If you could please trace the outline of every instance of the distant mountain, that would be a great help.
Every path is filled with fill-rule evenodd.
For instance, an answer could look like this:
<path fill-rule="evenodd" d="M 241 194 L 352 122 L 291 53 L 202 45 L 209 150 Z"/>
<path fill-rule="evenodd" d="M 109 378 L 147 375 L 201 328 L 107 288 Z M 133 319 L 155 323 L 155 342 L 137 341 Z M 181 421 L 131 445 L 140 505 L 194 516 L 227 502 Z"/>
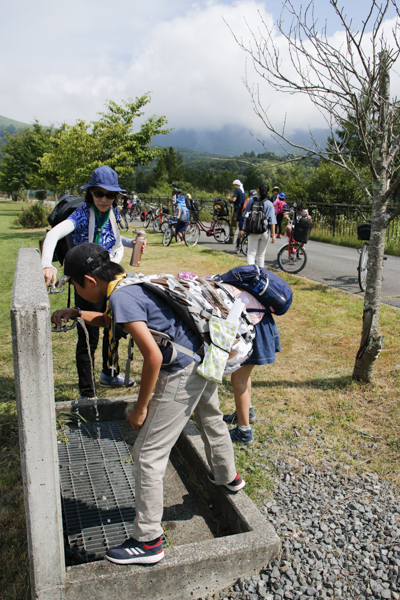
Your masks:
<path fill-rule="evenodd" d="M 174 148 L 181 147 L 187 148 L 202 152 L 223 156 L 235 156 L 240 155 L 244 152 L 249 152 L 253 151 L 257 154 L 266 152 L 262 144 L 255 140 L 246 128 L 235 125 L 226 125 L 217 130 L 197 129 L 176 129 L 165 135 L 158 135 L 153 138 L 153 145 L 157 145 L 165 147 L 173 146 Z M 273 152 L 279 155 L 283 154 L 282 148 L 271 138 L 269 133 L 265 131 L 265 135 L 258 133 L 258 135 L 264 142 L 269 151 Z M 312 144 L 308 131 L 298 130 L 291 137 L 292 141 L 300 145 L 307 146 Z M 324 148 L 325 145 L 325 136 L 329 135 L 328 131 L 320 129 L 313 132 L 316 139 Z"/>
<path fill-rule="evenodd" d="M 33 125 L 14 120 L 0 115 L 0 129 L 3 128 L 9 128 L 7 127 L 12 126 L 17 129 L 21 129 L 25 127 L 30 127 Z"/>

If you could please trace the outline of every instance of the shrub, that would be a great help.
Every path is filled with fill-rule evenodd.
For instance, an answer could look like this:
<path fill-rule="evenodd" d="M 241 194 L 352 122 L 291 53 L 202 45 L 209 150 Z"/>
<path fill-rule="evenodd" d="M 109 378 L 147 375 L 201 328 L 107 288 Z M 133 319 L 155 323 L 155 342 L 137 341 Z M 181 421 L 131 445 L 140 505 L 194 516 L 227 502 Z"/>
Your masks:
<path fill-rule="evenodd" d="M 47 218 L 51 211 L 44 205 L 38 202 L 30 204 L 32 205 L 27 208 L 22 208 L 22 210 L 19 214 L 16 219 L 16 223 L 21 226 L 25 228 L 36 228 L 48 225 Z"/>

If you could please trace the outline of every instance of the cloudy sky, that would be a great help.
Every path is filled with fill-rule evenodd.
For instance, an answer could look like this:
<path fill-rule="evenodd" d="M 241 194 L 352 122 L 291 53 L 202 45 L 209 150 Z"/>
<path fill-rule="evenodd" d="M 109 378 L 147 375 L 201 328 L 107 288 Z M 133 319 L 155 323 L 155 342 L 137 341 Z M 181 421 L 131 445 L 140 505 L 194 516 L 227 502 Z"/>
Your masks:
<path fill-rule="evenodd" d="M 75 123 L 76 119 L 94 120 L 108 98 L 118 103 L 123 99 L 139 96 L 148 91 L 152 92 L 152 101 L 147 114 L 166 114 L 170 128 L 218 129 L 226 125 L 236 124 L 257 132 L 261 129 L 242 81 L 245 72 L 246 57 L 235 41 L 226 23 L 244 42 L 250 38 L 245 20 L 255 31 L 260 26 L 260 14 L 266 23 L 272 23 L 278 18 L 282 4 L 280 0 L 261 1 L 253 0 L 201 0 L 194 2 L 186 0 L 60 0 L 3 0 L 1 8 L 2 22 L 0 53 L 0 115 L 28 123 L 36 118 L 43 124 Z M 288 112 L 293 128 L 307 128 L 309 124 L 323 127 L 323 122 L 299 96 L 279 96 L 264 88 L 263 93 L 275 119 L 280 122 Z M 333 18 L 329 0 L 316 0 L 316 15 L 322 25 L 327 18 L 329 35 L 334 35 L 339 25 Z M 365 13 L 366 0 L 342 0 L 346 13 L 356 21 Z M 392 90 L 398 85 L 392 79 Z M 301 0 L 293 0 L 297 7 Z"/>

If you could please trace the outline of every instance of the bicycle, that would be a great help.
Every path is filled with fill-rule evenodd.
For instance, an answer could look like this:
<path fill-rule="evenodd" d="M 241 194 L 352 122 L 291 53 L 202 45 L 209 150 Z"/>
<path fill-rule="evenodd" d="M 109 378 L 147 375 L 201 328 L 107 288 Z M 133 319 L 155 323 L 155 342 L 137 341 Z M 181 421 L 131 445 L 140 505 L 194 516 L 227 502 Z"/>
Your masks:
<path fill-rule="evenodd" d="M 156 212 L 157 212 L 157 206 L 154 205 L 150 205 L 146 213 L 146 215 L 144 221 L 144 228 L 145 228 L 149 227 L 150 223 L 154 220 Z"/>
<path fill-rule="evenodd" d="M 129 225 L 127 217 L 127 215 L 123 215 L 119 214 L 119 218 L 117 220 L 117 224 L 120 230 L 124 230 L 128 231 L 129 229 Z"/>
<path fill-rule="evenodd" d="M 167 228 L 169 224 L 170 217 L 169 216 L 169 209 L 162 206 L 160 206 L 159 210 L 153 216 L 153 230 L 157 232 L 164 232 Z"/>
<path fill-rule="evenodd" d="M 303 244 L 307 242 L 310 229 L 308 230 L 308 234 L 303 237 L 296 230 L 297 216 L 296 205 L 294 205 L 289 214 L 292 213 L 293 215 L 292 219 L 288 216 L 290 227 L 289 242 L 281 247 L 277 255 L 278 265 L 283 271 L 294 274 L 300 272 L 307 265 L 307 255 Z M 294 239 L 302 237 L 304 239 Z"/>
<path fill-rule="evenodd" d="M 240 243 L 240 250 L 247 258 L 248 250 L 248 235 L 250 234 L 244 233 L 242 237 L 242 239 Z"/>
<path fill-rule="evenodd" d="M 178 219 L 176 218 L 172 218 L 170 219 L 169 220 L 169 224 L 163 235 L 162 242 L 163 246 L 168 247 L 172 241 L 173 237 L 175 237 L 175 241 L 178 241 L 177 236 L 176 226 L 178 223 Z"/>
<path fill-rule="evenodd" d="M 187 246 L 192 247 L 198 243 L 200 236 L 200 232 L 203 231 L 206 235 L 208 237 L 214 236 L 215 240 L 219 243 L 225 243 L 228 241 L 230 233 L 230 224 L 226 219 L 220 218 L 215 211 L 211 211 L 212 219 L 211 223 L 209 227 L 198 218 L 198 213 L 195 213 L 194 220 L 190 222 L 184 234 L 184 241 Z"/>
<path fill-rule="evenodd" d="M 138 200 L 132 201 L 131 207 L 128 210 L 129 219 L 131 220 L 140 218 L 140 215 L 143 209 L 142 207 L 142 203 L 140 199 L 136 199 Z"/>

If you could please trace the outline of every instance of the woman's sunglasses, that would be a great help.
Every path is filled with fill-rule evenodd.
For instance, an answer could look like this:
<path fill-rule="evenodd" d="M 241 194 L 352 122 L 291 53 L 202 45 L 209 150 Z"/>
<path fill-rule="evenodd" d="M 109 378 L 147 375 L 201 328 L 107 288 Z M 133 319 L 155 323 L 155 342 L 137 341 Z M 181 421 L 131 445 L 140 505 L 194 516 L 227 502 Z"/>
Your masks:
<path fill-rule="evenodd" d="M 97 190 L 92 190 L 93 195 L 98 199 L 99 199 L 105 196 L 108 200 L 115 200 L 116 196 L 117 198 L 117 193 L 113 192 L 104 193 L 103 191 Z"/>

